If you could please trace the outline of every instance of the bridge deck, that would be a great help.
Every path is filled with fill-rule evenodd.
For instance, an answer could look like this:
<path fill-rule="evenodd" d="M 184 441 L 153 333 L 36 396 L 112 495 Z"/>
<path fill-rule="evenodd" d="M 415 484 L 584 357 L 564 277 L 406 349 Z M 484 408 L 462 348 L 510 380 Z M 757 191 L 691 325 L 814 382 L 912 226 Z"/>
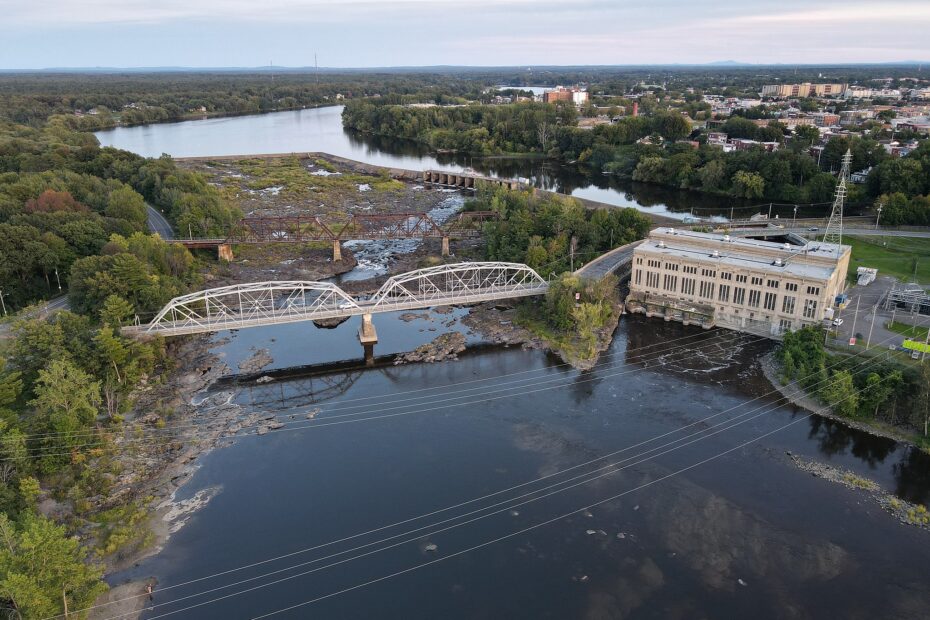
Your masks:
<path fill-rule="evenodd" d="M 176 336 L 308 321 L 356 316 L 370 314 L 421 309 L 446 305 L 467 305 L 503 299 L 524 297 L 545 294 L 548 289 L 548 284 L 532 286 L 506 287 L 481 293 L 441 296 L 412 301 L 407 300 L 395 302 L 361 302 L 355 307 L 309 310 L 296 307 L 277 309 L 273 307 L 245 315 L 224 315 L 203 319 L 165 322 L 154 325 L 127 326 L 121 329 L 125 335 L 151 335 Z"/>

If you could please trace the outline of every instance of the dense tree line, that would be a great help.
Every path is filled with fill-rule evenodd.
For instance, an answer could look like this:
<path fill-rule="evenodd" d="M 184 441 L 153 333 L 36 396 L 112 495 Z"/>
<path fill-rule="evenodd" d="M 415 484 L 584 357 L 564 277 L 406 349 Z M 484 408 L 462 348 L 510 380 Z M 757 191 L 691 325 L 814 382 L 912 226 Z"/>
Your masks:
<path fill-rule="evenodd" d="M 538 194 L 500 189 L 482 189 L 476 198 L 468 203 L 467 209 L 496 211 L 500 216 L 499 220 L 485 224 L 486 256 L 489 260 L 522 262 L 538 270 L 543 276 L 568 270 L 574 253 L 576 268 L 607 250 L 641 239 L 649 232 L 650 221 L 635 209 L 587 209 L 576 199 L 549 194 Z"/>
<path fill-rule="evenodd" d="M 161 209 L 179 228 L 201 236 L 223 235 L 241 214 L 226 203 L 215 188 L 207 184 L 202 176 L 178 169 L 170 159 L 148 160 L 123 151 L 98 147 L 92 135 L 76 132 L 54 121 L 41 128 L 0 123 L 0 286 L 10 307 L 15 308 L 56 293 L 70 284 L 72 267 L 82 258 L 100 254 L 113 235 L 128 238 L 147 229 L 146 201 Z"/>
<path fill-rule="evenodd" d="M 930 367 L 924 363 L 915 368 L 890 360 L 869 364 L 863 369 L 862 360 L 851 356 L 829 354 L 823 345 L 824 337 L 822 330 L 816 327 L 807 327 L 787 334 L 777 352 L 784 382 L 796 381 L 840 416 L 873 419 L 914 429 L 927 438 L 930 410 L 927 405 L 930 394 Z"/>
<path fill-rule="evenodd" d="M 457 95 L 477 96 L 483 86 L 480 81 L 431 73 L 400 74 L 348 72 L 341 73 L 327 72 L 318 75 L 312 72 L 274 71 L 268 70 L 247 72 L 175 72 L 60 74 L 16 74 L 0 75 L 0 118 L 17 123 L 39 126 L 55 115 L 67 115 L 67 121 L 74 129 L 95 130 L 114 126 L 117 122 L 126 125 L 177 120 L 206 113 L 218 115 L 251 114 L 335 103 L 337 94 L 347 98 L 393 94 L 408 95 L 418 92 L 418 99 L 426 101 Z M 84 113 L 93 112 L 76 118 L 75 112 Z"/>
<path fill-rule="evenodd" d="M 0 288 L 9 307 L 16 308 L 67 288 L 72 308 L 49 317 L 16 320 L 0 354 L 0 569 L 0 609 L 12 617 L 49 617 L 89 606 L 106 587 L 101 578 L 102 568 L 90 558 L 111 553 L 124 545 L 141 544 L 147 530 L 137 525 L 144 514 L 142 506 L 110 495 L 120 469 L 113 442 L 140 382 L 167 368 L 163 341 L 139 342 L 121 337 L 119 328 L 137 316 L 153 312 L 173 296 L 185 291 L 194 279 L 193 258 L 187 250 L 147 233 L 147 201 L 161 208 L 175 223 L 203 234 L 221 234 L 238 215 L 201 176 L 178 169 L 170 159 L 147 160 L 127 152 L 100 148 L 92 135 L 79 132 L 58 116 L 36 127 L 0 122 Z M 39 514 L 38 503 L 51 498 L 66 509 L 67 522 L 64 527 Z"/>

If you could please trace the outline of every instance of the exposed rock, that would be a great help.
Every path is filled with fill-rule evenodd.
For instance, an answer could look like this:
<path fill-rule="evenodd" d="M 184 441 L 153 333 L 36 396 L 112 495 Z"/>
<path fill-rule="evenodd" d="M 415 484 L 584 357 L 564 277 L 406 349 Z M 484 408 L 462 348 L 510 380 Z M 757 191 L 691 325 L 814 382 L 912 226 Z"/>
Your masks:
<path fill-rule="evenodd" d="M 440 335 L 431 342 L 423 345 L 411 352 L 398 355 L 394 362 L 395 365 L 413 362 L 435 362 L 450 359 L 457 359 L 457 354 L 466 349 L 465 336 L 458 332 L 451 332 Z"/>
<path fill-rule="evenodd" d="M 409 322 L 420 319 L 425 320 L 429 320 L 430 317 L 428 312 L 422 313 L 417 313 L 407 312 L 399 315 L 399 319 L 405 322 Z"/>
<path fill-rule="evenodd" d="M 270 364 L 274 361 L 267 349 L 262 348 L 258 350 L 250 357 L 238 364 L 238 367 L 241 371 L 250 373 L 259 371 Z"/>
<path fill-rule="evenodd" d="M 314 320 L 313 322 L 316 327 L 323 329 L 333 329 L 348 320 L 351 317 L 345 316 L 347 317 L 337 317 L 326 319 L 322 319 Z"/>

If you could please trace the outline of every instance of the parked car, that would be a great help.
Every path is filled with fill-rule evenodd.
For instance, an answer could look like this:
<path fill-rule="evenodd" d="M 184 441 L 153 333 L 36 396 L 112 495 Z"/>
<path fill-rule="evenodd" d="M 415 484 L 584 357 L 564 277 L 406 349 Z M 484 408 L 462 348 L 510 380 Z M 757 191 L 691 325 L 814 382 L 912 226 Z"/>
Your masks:
<path fill-rule="evenodd" d="M 838 327 L 842 325 L 843 323 L 843 319 L 841 318 L 835 318 L 832 323 L 833 325 Z"/>
<path fill-rule="evenodd" d="M 810 227 L 809 226 L 808 231 L 818 231 L 819 229 L 819 227 Z"/>

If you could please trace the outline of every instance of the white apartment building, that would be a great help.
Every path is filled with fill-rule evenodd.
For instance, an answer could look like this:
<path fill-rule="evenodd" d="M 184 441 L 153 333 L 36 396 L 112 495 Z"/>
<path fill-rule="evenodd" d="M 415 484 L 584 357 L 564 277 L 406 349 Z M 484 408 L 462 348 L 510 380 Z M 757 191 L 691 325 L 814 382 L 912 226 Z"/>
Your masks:
<path fill-rule="evenodd" d="M 844 290 L 851 250 L 849 246 L 810 241 L 802 245 L 750 239 L 724 234 L 694 232 L 663 227 L 653 230 L 650 235 L 634 252 L 627 310 L 709 328 L 715 326 L 778 337 L 785 332 L 832 318 L 834 298 Z"/>

